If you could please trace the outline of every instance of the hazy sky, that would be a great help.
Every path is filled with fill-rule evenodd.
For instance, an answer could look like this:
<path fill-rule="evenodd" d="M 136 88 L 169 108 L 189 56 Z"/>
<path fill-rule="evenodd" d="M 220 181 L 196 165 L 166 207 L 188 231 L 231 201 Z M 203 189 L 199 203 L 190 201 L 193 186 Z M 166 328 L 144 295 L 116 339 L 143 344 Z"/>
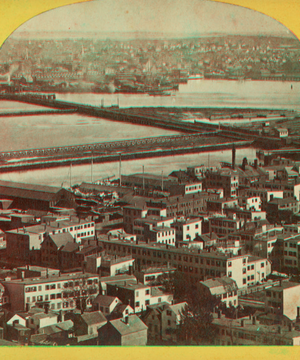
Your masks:
<path fill-rule="evenodd" d="M 137 31 L 155 31 L 169 33 L 181 33 L 185 34 L 194 33 L 204 34 L 209 32 L 241 34 L 249 33 L 254 34 L 265 33 L 269 34 L 274 33 L 288 34 L 289 30 L 277 21 L 263 14 L 242 7 L 205 0 L 95 0 L 86 3 L 82 3 L 61 7 L 44 13 L 35 17 L 19 27 L 13 34 L 16 35 L 21 31 L 98 31 L 109 32 L 114 31 L 118 32 Z"/>

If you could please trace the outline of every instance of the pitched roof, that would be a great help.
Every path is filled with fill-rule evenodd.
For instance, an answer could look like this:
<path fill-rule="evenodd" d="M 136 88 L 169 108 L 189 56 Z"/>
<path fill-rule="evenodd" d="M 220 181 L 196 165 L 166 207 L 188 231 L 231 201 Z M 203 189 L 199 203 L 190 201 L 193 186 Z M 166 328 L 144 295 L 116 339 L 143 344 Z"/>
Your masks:
<path fill-rule="evenodd" d="M 92 325 L 97 324 L 106 323 L 107 321 L 105 317 L 102 313 L 101 311 L 95 311 L 93 312 L 85 313 L 82 315 L 81 316 L 84 321 L 87 325 Z"/>
<path fill-rule="evenodd" d="M 182 313 L 184 309 L 187 305 L 187 303 L 185 302 L 181 302 L 183 303 L 179 303 L 172 305 L 169 306 L 169 307 L 172 311 L 176 313 L 177 316 L 180 316 Z"/>
<path fill-rule="evenodd" d="M 65 252 L 75 252 L 79 250 L 79 246 L 76 242 L 75 244 L 74 241 L 69 241 L 71 242 L 67 242 L 66 245 L 63 246 L 62 251 Z"/>
<path fill-rule="evenodd" d="M 51 239 L 56 245 L 59 250 L 62 246 L 64 246 L 68 244 L 66 243 L 73 242 L 74 242 L 72 235 L 68 232 L 65 233 L 52 234 L 50 235 L 49 233 L 49 236 Z"/>
<path fill-rule="evenodd" d="M 101 295 L 99 295 L 95 298 L 94 302 L 96 302 L 102 306 L 110 306 L 113 301 L 115 301 L 115 299 L 116 299 L 120 300 L 115 296 Z"/>
<path fill-rule="evenodd" d="M 110 321 L 110 323 L 121 335 L 125 335 L 145 330 L 148 328 L 143 322 L 137 315 L 129 315 L 128 318 L 128 323 L 127 325 L 123 319 L 123 318 L 118 319 Z"/>
<path fill-rule="evenodd" d="M 67 321 L 57 323 L 56 326 L 62 330 L 66 331 L 72 329 L 74 325 L 73 321 L 71 320 L 65 320 Z"/>
<path fill-rule="evenodd" d="M 7 181 L 0 180 L 0 192 L 1 196 L 8 196 L 33 199 L 48 200 L 54 199 L 56 195 L 61 189 L 61 188 L 50 186 L 31 184 L 22 183 Z"/>

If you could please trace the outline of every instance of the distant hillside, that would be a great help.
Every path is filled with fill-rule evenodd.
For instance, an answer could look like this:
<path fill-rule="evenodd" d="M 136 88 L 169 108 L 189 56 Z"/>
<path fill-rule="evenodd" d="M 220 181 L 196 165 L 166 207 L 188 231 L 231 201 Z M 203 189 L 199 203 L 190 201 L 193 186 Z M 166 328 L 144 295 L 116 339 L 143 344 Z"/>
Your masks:
<path fill-rule="evenodd" d="M 237 36 L 261 36 L 276 37 L 296 39 L 296 37 L 291 33 L 284 34 L 280 33 L 276 34 L 277 33 L 268 34 L 270 33 L 254 34 L 242 34 L 218 33 L 207 33 L 203 34 L 197 33 L 174 33 L 152 32 L 135 31 L 133 32 L 86 32 L 64 31 L 43 31 L 39 32 L 17 31 L 9 37 L 16 39 L 83 39 L 95 39 L 104 40 L 108 39 L 113 40 L 122 40 L 124 41 L 134 39 L 180 39 L 210 37 Z"/>

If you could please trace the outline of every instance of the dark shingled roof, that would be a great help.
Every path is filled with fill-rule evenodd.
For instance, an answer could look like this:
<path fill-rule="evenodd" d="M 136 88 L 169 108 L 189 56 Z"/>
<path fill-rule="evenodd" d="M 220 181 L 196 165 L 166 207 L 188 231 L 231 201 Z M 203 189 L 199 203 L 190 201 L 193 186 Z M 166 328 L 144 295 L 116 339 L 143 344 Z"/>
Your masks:
<path fill-rule="evenodd" d="M 50 186 L 39 185 L 14 182 L 0 180 L 0 193 L 1 197 L 5 196 L 10 197 L 14 197 L 44 200 L 48 201 L 54 199 L 61 188 Z"/>
<path fill-rule="evenodd" d="M 75 244 L 72 240 L 72 242 L 68 242 L 62 249 L 63 252 L 77 252 L 79 248 L 79 246 L 76 242 Z"/>
<path fill-rule="evenodd" d="M 105 317 L 101 311 L 93 311 L 95 312 L 85 313 L 81 316 L 84 321 L 87 325 L 99 324 L 103 323 L 103 324 L 107 322 L 106 318 Z"/>
<path fill-rule="evenodd" d="M 95 298 L 94 302 L 96 302 L 102 306 L 110 306 L 112 302 L 116 299 L 119 299 L 115 296 L 101 295 L 99 295 Z"/>
<path fill-rule="evenodd" d="M 49 235 L 49 236 L 56 245 L 58 249 L 70 242 L 74 242 L 72 235 L 68 232 L 64 233 L 53 234 Z"/>

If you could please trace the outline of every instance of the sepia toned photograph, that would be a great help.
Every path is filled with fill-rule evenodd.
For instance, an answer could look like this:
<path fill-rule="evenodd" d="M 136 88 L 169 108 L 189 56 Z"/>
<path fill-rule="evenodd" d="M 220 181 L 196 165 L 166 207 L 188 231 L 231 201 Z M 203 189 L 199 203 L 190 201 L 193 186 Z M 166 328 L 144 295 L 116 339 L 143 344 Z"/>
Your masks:
<path fill-rule="evenodd" d="M 277 20 L 252 9 L 210 0 L 91 0 L 46 11 L 21 24 L 0 47 L 0 345 L 5 346 L 200 346 L 292 346 L 300 344 L 300 44 L 297 36 Z"/>

